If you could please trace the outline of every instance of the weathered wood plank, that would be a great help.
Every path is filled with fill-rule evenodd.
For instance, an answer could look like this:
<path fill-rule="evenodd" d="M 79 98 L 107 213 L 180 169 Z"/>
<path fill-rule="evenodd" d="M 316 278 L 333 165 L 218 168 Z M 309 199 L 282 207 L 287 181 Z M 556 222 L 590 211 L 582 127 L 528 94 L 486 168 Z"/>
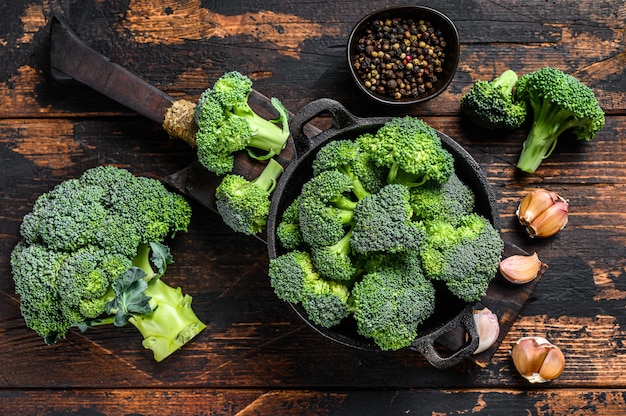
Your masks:
<path fill-rule="evenodd" d="M 433 391 L 385 391 L 373 392 L 341 390 L 330 392 L 310 390 L 258 390 L 174 389 L 96 390 L 52 390 L 40 391 L 20 390 L 0 392 L 0 408 L 7 414 L 19 414 L 23 416 L 51 416 L 61 414 L 126 414 L 193 415 L 235 415 L 244 416 L 255 415 L 314 416 L 355 414 L 366 415 L 397 415 L 408 414 L 444 416 L 469 413 L 483 415 L 583 415 L 614 416 L 622 413 L 626 405 L 624 398 L 626 391 L 613 389 L 601 390 L 485 390 L 477 389 L 469 391 L 451 390 Z"/>

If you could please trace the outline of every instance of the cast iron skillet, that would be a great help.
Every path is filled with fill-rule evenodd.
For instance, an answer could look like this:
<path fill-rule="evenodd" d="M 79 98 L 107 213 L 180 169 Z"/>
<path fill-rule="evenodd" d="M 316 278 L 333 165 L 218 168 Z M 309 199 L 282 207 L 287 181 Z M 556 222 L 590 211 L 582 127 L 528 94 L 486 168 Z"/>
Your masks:
<path fill-rule="evenodd" d="M 366 132 L 375 133 L 389 118 L 360 118 L 351 114 L 339 102 L 325 98 L 310 103 L 301 109 L 292 119 L 290 127 L 295 149 L 295 156 L 281 177 L 273 194 L 267 228 L 268 255 L 272 260 L 284 252 L 276 238 L 276 229 L 285 209 L 300 192 L 302 186 L 312 175 L 312 163 L 320 147 L 332 140 L 353 139 Z M 473 310 L 482 308 L 481 304 L 468 304 L 455 298 L 444 290 L 437 290 L 436 307 L 432 316 L 421 326 L 418 337 L 408 348 L 420 352 L 435 368 L 449 368 L 459 363 L 472 354 L 478 346 L 478 336 L 473 317 Z M 476 197 L 476 211 L 489 219 L 496 229 L 500 229 L 498 209 L 495 196 L 479 165 L 460 145 L 444 134 L 438 132 L 444 147 L 454 156 L 456 172 L 461 179 L 474 190 Z M 296 313 L 307 323 L 322 335 L 336 342 L 359 349 L 376 351 L 381 349 L 374 342 L 359 335 L 351 319 L 347 319 L 339 325 L 329 329 L 320 327 L 309 320 L 305 311 L 298 304 L 291 304 Z M 435 347 L 438 338 L 453 331 L 457 332 L 460 328 L 465 332 L 467 340 L 458 350 L 443 355 L 440 348 Z M 309 139 L 303 132 L 304 125 L 321 114 L 331 114 L 334 126 Z"/>

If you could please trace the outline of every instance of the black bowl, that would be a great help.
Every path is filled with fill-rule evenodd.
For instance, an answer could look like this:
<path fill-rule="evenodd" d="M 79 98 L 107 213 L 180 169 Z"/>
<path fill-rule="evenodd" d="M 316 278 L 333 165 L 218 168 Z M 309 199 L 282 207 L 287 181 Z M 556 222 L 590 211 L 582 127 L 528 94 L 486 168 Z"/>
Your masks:
<path fill-rule="evenodd" d="M 290 126 L 295 148 L 295 157 L 282 175 L 273 193 L 267 227 L 268 252 L 270 259 L 274 259 L 285 252 L 276 238 L 276 230 L 284 211 L 300 193 L 303 185 L 312 177 L 312 164 L 319 149 L 331 140 L 353 139 L 364 133 L 374 133 L 391 118 L 358 118 L 352 115 L 338 102 L 328 99 L 320 99 L 309 104 L 300 110 L 293 118 Z M 478 344 L 478 337 L 473 317 L 473 310 L 482 309 L 482 305 L 465 303 L 450 295 L 444 290 L 437 290 L 435 311 L 431 317 L 420 326 L 419 335 L 409 348 L 416 350 L 422 353 L 432 365 L 438 368 L 446 368 L 454 365 L 473 354 Z M 500 222 L 496 198 L 479 165 L 461 146 L 445 134 L 438 132 L 444 147 L 454 156 L 456 173 L 474 191 L 476 198 L 476 211 L 484 216 L 499 230 Z M 360 349 L 373 350 L 381 350 L 374 342 L 359 335 L 352 319 L 346 319 L 340 325 L 330 328 L 323 328 L 311 322 L 300 305 L 292 304 L 293 308 L 302 319 L 323 335 L 339 343 Z M 460 328 L 464 329 L 468 340 L 461 348 L 447 356 L 442 356 L 434 346 L 437 339 Z M 331 113 L 335 125 L 311 138 L 306 137 L 302 127 L 321 113 Z"/>
<path fill-rule="evenodd" d="M 445 90 L 455 75 L 458 63 L 460 51 L 460 44 L 458 32 L 454 24 L 446 15 L 432 8 L 420 6 L 412 7 L 397 7 L 380 10 L 370 13 L 357 23 L 350 34 L 347 47 L 347 59 L 350 72 L 355 83 L 361 91 L 374 100 L 380 103 L 392 105 L 405 105 L 419 103 L 435 97 Z M 381 85 L 381 80 L 386 79 L 385 75 L 379 73 L 379 77 L 373 91 L 371 86 L 366 86 L 362 76 L 363 69 L 356 69 L 354 63 L 359 56 L 363 59 L 369 58 L 371 60 L 364 67 L 371 65 L 372 59 L 364 50 L 364 46 L 359 45 L 360 41 L 366 34 L 372 22 L 377 21 L 384 21 L 388 19 L 412 19 L 416 21 L 422 20 L 430 23 L 435 30 L 437 35 L 445 40 L 445 46 L 437 46 L 442 54 L 439 66 L 441 72 L 435 73 L 436 79 L 431 82 L 432 87 L 423 92 L 398 98 L 376 91 L 376 85 Z M 414 78 L 421 78 L 424 83 L 431 81 L 429 73 L 418 75 L 420 61 L 416 59 L 419 52 L 413 45 L 409 45 L 410 50 L 408 52 L 412 60 L 413 72 L 409 71 Z M 377 53 L 384 47 L 373 46 Z M 381 63 L 375 64 L 376 67 L 380 67 Z M 398 72 L 397 66 L 393 71 Z M 386 88 L 387 92 L 391 88 Z"/>

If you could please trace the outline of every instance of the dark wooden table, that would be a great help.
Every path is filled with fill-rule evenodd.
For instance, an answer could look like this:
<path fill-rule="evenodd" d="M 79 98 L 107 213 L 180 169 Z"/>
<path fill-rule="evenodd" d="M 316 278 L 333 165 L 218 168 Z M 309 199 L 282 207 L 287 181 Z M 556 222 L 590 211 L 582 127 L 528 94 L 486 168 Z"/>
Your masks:
<path fill-rule="evenodd" d="M 626 203 L 626 95 L 626 5 L 621 1 L 428 1 L 420 3 L 441 10 L 456 23 L 462 40 L 459 68 L 448 90 L 428 103 L 402 108 L 386 108 L 364 99 L 350 83 L 344 48 L 351 28 L 366 12 L 402 2 L 348 1 L 154 1 L 34 0 L 4 4 L 0 9 L 0 403 L 2 415 L 239 414 L 299 415 L 303 414 L 440 415 L 480 414 L 491 415 L 626 415 L 626 232 L 624 210 Z M 167 281 L 193 295 L 197 313 L 208 328 L 176 355 L 160 363 L 154 362 L 134 328 L 102 328 L 85 333 L 71 332 L 66 339 L 50 347 L 23 323 L 10 274 L 9 255 L 19 238 L 19 224 L 37 196 L 64 180 L 78 176 L 87 168 L 110 163 L 144 176 L 163 178 L 195 161 L 194 151 L 181 141 L 170 140 L 161 127 L 86 87 L 58 85 L 49 77 L 49 22 L 52 15 L 61 15 L 88 45 L 174 97 L 194 100 L 222 72 L 236 69 L 252 77 L 259 92 L 279 97 L 291 112 L 322 96 L 337 99 L 358 117 L 415 114 L 458 141 L 479 162 L 498 196 L 504 238 L 530 252 L 537 251 L 549 268 L 488 365 L 484 367 L 467 362 L 447 371 L 434 369 L 415 351 L 382 353 L 353 350 L 319 336 L 273 295 L 267 276 L 267 246 L 258 239 L 234 233 L 223 224 L 219 216 L 194 201 L 192 227 L 171 244 L 176 261 L 168 270 Z M 459 98 L 475 80 L 492 78 L 509 67 L 521 73 L 552 65 L 578 77 L 595 91 L 607 115 L 606 126 L 591 143 L 562 142 L 534 175 L 520 175 L 514 167 L 526 132 L 489 133 L 469 125 L 459 114 Z M 517 222 L 514 213 L 521 196 L 535 187 L 546 187 L 570 199 L 570 223 L 558 236 L 545 240 L 531 240 Z M 568 362 L 560 378 L 544 385 L 530 385 L 516 373 L 509 356 L 510 345 L 523 335 L 544 335 L 561 348 Z"/>

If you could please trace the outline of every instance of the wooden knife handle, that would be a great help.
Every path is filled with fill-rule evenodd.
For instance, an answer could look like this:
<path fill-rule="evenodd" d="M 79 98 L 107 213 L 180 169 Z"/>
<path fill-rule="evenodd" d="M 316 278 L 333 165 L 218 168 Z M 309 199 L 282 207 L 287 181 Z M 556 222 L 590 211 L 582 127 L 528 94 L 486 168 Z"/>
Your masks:
<path fill-rule="evenodd" d="M 86 85 L 117 102 L 158 123 L 163 123 L 167 109 L 171 107 L 174 101 L 172 97 L 105 57 L 88 46 L 70 29 L 68 25 L 54 16 L 51 22 L 51 36 L 50 59 L 52 75 L 56 81 L 67 81 L 74 80 Z"/>

